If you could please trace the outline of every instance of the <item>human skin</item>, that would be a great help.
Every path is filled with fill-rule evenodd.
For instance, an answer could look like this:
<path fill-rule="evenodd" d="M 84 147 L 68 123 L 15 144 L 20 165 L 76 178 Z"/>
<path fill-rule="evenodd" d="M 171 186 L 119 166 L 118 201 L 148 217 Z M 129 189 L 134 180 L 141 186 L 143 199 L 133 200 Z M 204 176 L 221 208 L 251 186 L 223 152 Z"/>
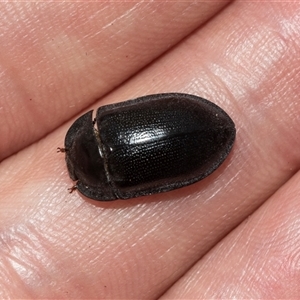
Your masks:
<path fill-rule="evenodd" d="M 69 3 L 0 3 L 1 32 L 0 37 L 0 183 L 0 298 L 62 298 L 133 299 L 300 298 L 300 224 L 299 220 L 300 112 L 300 7 L 298 3 L 223 1 L 219 2 Z M 91 201 L 75 191 L 70 195 L 66 189 L 74 184 L 68 176 L 63 153 L 56 153 L 56 147 L 63 147 L 66 130 L 81 113 L 102 105 L 122 101 L 144 95 L 164 92 L 180 92 L 193 94 L 209 99 L 223 108 L 235 122 L 237 130 L 236 142 L 230 155 L 219 169 L 201 182 L 175 191 L 124 201 L 103 202 Z"/>

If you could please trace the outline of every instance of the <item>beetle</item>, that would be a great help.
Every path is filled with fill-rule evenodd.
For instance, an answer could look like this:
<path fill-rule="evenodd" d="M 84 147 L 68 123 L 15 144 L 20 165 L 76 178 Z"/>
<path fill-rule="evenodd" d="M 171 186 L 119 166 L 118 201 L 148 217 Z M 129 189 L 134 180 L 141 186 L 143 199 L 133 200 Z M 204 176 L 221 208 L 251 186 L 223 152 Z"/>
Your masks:
<path fill-rule="evenodd" d="M 70 178 L 76 182 L 71 192 L 76 189 L 85 196 L 94 200 L 107 201 L 119 199 L 127 199 L 169 191 L 192 184 L 208 176 L 220 166 L 228 155 L 234 143 L 236 132 L 234 123 L 225 111 L 215 104 L 203 98 L 194 95 L 179 93 L 165 93 L 145 96 L 119 103 L 98 107 L 94 121 L 92 110 L 79 117 L 68 130 L 65 139 L 65 148 L 58 148 L 60 152 L 65 152 L 65 158 Z"/>

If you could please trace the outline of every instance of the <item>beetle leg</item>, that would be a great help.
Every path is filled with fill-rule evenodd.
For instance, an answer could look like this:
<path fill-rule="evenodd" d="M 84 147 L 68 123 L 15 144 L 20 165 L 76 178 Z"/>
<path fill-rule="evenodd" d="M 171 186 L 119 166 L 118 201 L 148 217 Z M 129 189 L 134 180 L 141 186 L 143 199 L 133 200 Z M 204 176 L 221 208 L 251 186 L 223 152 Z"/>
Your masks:
<path fill-rule="evenodd" d="M 68 188 L 70 194 L 77 189 L 77 185 L 76 184 L 74 185 L 70 188 Z"/>

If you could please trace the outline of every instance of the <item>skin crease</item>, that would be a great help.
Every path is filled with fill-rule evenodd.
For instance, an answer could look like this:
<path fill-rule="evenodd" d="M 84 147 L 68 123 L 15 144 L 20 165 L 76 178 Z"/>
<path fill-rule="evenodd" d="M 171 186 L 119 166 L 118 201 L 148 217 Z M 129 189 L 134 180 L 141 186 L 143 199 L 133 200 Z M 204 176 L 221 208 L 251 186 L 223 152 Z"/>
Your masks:
<path fill-rule="evenodd" d="M 0 11 L 3 29 L 0 38 L 1 85 L 0 110 L 1 163 L 0 168 L 0 298 L 47 298 L 158 299 L 267 298 L 300 299 L 300 270 L 299 175 L 300 157 L 299 120 L 300 68 L 300 8 L 298 3 L 236 2 L 167 3 L 0 3 Z M 83 112 L 102 105 L 158 92 L 181 92 L 199 95 L 220 105 L 236 123 L 237 137 L 233 150 L 222 166 L 213 174 L 199 183 L 168 193 L 130 200 L 105 203 L 88 200 L 75 192 L 70 195 L 66 189 L 73 185 L 67 173 L 63 154 L 56 154 L 56 147 L 63 146 L 65 134 L 71 123 Z"/>

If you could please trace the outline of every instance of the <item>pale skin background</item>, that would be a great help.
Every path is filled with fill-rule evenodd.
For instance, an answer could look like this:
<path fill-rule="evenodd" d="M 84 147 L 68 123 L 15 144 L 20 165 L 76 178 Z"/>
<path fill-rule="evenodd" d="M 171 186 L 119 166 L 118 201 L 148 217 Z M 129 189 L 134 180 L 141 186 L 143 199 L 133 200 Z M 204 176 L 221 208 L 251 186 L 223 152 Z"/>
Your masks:
<path fill-rule="evenodd" d="M 0 183 L 0 298 L 74 298 L 135 299 L 300 298 L 300 110 L 300 4 L 281 1 L 187 2 L 37 3 L 0 3 Z M 56 154 L 56 148 L 63 146 L 65 133 L 77 116 L 92 108 L 148 94 L 162 92 L 183 92 L 199 95 L 212 101 L 224 108 L 237 124 L 237 138 L 232 153 L 217 171 L 201 182 L 172 192 L 126 201 L 104 203 L 87 200 L 77 192 L 69 195 L 67 188 L 73 184 L 68 176 L 63 153 Z"/>

